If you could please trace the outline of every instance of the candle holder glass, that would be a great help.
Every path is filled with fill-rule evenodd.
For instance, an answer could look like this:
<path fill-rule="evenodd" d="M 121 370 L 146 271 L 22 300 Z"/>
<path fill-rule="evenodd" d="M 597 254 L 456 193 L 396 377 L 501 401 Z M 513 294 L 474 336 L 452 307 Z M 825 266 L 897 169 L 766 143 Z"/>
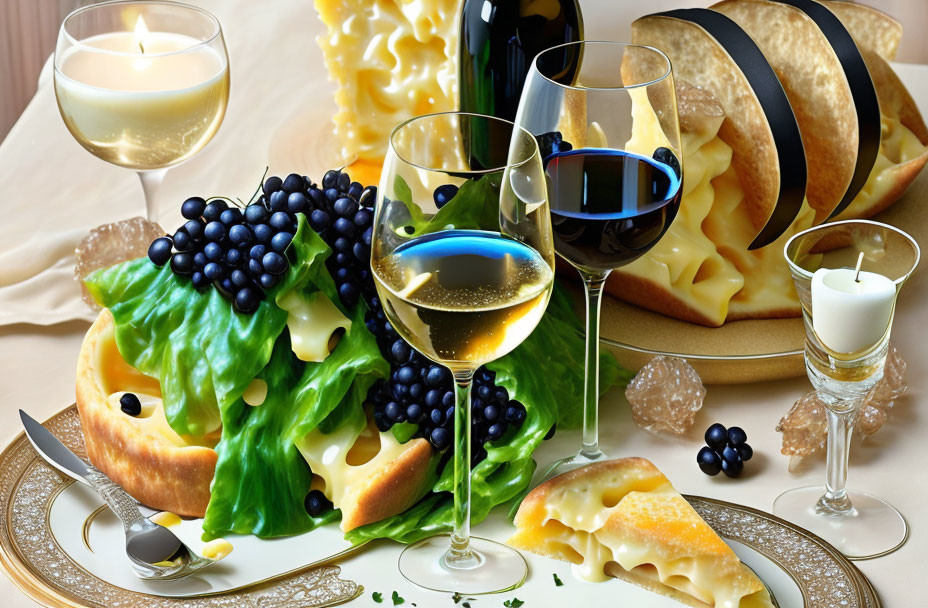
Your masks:
<path fill-rule="evenodd" d="M 773 513 L 815 533 L 829 542 L 851 559 L 865 559 L 888 554 L 904 544 L 909 530 L 904 517 L 884 500 L 863 492 L 848 490 L 846 486 L 851 435 L 866 395 L 883 376 L 896 300 L 900 288 L 918 264 L 921 251 L 913 238 L 895 227 L 867 220 L 850 220 L 821 225 L 795 235 L 786 243 L 784 251 L 800 300 L 806 333 L 805 356 L 807 375 L 826 408 L 828 436 L 825 490 L 818 485 L 786 491 L 775 500 Z M 879 319 L 880 327 L 870 328 L 869 335 L 880 336 L 872 342 L 852 353 L 836 352 L 827 346 L 815 329 L 815 314 L 829 314 L 829 310 L 812 310 L 812 278 L 817 269 L 855 269 L 859 263 L 860 271 L 879 274 L 890 279 L 896 288 L 888 304 L 888 315 Z M 874 315 L 869 315 L 863 322 L 873 322 Z"/>
<path fill-rule="evenodd" d="M 229 94 L 229 62 L 220 24 L 214 16 L 203 9 L 179 3 L 159 0 L 102 2 L 75 10 L 64 19 L 60 29 L 54 59 L 54 86 L 60 113 L 69 131 L 83 147 L 104 161 L 137 171 L 142 184 L 148 221 L 156 222 L 155 193 L 168 168 L 191 158 L 210 141 L 223 121 Z"/>

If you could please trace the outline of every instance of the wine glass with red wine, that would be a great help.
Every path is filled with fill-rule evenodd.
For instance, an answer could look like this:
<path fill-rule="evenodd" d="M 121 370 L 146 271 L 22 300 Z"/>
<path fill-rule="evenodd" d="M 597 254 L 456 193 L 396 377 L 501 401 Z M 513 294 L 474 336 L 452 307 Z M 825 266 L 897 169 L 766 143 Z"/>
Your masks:
<path fill-rule="evenodd" d="M 677 214 L 682 193 L 682 151 L 671 63 L 664 53 L 651 47 L 615 42 L 584 41 L 555 46 L 537 55 L 523 89 L 515 124 L 534 134 L 539 143 L 547 182 L 554 243 L 557 254 L 580 272 L 586 291 L 586 357 L 582 446 L 578 454 L 554 463 L 546 472 L 545 478 L 605 458 L 598 441 L 598 397 L 599 323 L 601 294 L 609 273 L 646 253 L 661 239 Z"/>

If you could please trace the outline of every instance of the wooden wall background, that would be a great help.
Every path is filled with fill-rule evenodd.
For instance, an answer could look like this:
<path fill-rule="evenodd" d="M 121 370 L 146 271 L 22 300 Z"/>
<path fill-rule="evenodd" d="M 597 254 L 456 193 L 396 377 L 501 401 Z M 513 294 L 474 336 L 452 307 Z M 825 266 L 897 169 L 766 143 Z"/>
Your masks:
<path fill-rule="evenodd" d="M 54 49 L 60 22 L 71 11 L 80 6 L 93 3 L 93 0 L 0 0 L 0 142 L 4 138 L 35 92 L 38 75 L 45 62 Z M 928 63 L 928 0 L 859 0 L 893 16 L 904 24 L 906 31 L 897 60 L 912 63 Z M 629 13 L 629 19 L 634 18 L 641 10 L 639 3 L 626 0 L 582 0 L 581 4 L 585 2 L 616 2 L 618 11 Z M 275 0 L 308 3 L 312 0 Z"/>

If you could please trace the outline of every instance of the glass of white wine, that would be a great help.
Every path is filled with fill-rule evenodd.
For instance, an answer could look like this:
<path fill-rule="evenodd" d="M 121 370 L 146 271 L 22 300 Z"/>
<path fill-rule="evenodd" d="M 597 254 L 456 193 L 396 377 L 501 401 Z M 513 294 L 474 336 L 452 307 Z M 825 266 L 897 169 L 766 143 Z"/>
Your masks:
<path fill-rule="evenodd" d="M 435 536 L 405 548 L 398 565 L 403 577 L 426 589 L 467 594 L 502 592 L 520 586 L 527 573 L 526 561 L 515 549 L 484 539 L 470 538 L 471 386 L 476 369 L 510 352 L 531 334 L 546 309 L 553 283 L 554 256 L 546 188 L 537 143 L 530 133 L 505 120 L 475 114 L 445 113 L 418 117 L 401 124 L 393 131 L 380 182 L 372 242 L 372 271 L 386 317 L 400 336 L 428 358 L 450 369 L 455 379 L 454 439 L 451 445 L 454 483 L 453 528 L 450 535 Z"/>
<path fill-rule="evenodd" d="M 229 95 L 230 82 L 228 57 L 219 21 L 205 10 L 184 4 L 158 0 L 105 2 L 77 9 L 66 17 L 61 25 L 54 60 L 54 85 L 59 111 L 69 131 L 83 147 L 102 160 L 137 171 L 143 185 L 148 221 L 155 221 L 154 194 L 168 168 L 191 158 L 210 141 L 223 121 Z"/>

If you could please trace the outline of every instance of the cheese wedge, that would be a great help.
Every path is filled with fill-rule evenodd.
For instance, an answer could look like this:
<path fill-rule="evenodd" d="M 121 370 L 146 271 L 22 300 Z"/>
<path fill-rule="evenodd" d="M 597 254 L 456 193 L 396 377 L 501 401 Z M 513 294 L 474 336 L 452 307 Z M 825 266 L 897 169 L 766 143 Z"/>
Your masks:
<path fill-rule="evenodd" d="M 770 608 L 772 604 L 765 586 L 749 568 L 741 563 L 733 551 L 672 486 L 665 476 L 649 461 L 639 458 L 627 458 L 591 464 L 556 477 L 535 488 L 523 501 L 515 518 L 517 532 L 508 542 L 517 548 L 573 563 L 575 573 L 586 580 L 603 582 L 611 576 L 621 578 L 696 607 L 735 608 Z"/>

